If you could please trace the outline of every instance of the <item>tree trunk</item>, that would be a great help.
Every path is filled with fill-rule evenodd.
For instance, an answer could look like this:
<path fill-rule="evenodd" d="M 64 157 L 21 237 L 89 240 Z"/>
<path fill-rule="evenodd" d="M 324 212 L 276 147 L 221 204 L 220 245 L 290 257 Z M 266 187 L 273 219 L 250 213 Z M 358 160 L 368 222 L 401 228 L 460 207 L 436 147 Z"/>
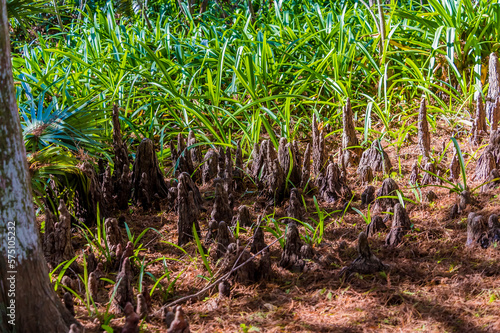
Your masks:
<path fill-rule="evenodd" d="M 26 153 L 22 138 L 18 111 L 15 98 L 11 61 L 10 45 L 6 4 L 6 0 L 0 0 L 0 254 L 0 312 L 0 331 L 35 332 L 67 332 L 71 323 L 77 323 L 58 298 L 49 283 L 47 266 L 38 237 L 26 159 Z M 7 309 L 13 303 L 15 309 Z"/>

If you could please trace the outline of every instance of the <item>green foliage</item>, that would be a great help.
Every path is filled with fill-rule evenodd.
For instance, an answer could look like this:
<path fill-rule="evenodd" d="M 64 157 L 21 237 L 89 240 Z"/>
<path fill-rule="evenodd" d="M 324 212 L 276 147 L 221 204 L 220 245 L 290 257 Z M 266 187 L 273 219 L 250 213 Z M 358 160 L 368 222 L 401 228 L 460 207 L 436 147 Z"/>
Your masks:
<path fill-rule="evenodd" d="M 279 221 L 286 218 L 278 219 L 278 220 L 274 218 L 274 213 L 276 212 L 273 212 L 273 213 L 264 217 L 267 221 L 267 225 L 262 225 L 262 221 L 260 227 L 264 229 L 266 231 L 272 234 L 279 242 L 281 248 L 283 249 L 285 245 L 285 237 L 284 239 L 285 233 L 280 228 L 287 225 Z"/>
<path fill-rule="evenodd" d="M 485 92 L 485 60 L 491 51 L 498 49 L 500 4 L 482 0 L 473 2 L 448 0 L 386 2 L 383 8 L 385 29 L 380 29 L 377 18 L 364 6 L 355 1 L 332 1 L 320 4 L 310 1 L 275 1 L 271 7 L 257 0 L 250 9 L 247 2 L 225 2 L 222 6 L 211 0 L 203 12 L 201 2 L 173 1 L 144 2 L 143 1 L 92 1 L 85 9 L 79 1 L 61 8 L 64 33 L 42 33 L 31 36 L 29 42 L 17 38 L 14 44 L 13 70 L 17 86 L 17 97 L 27 149 L 34 159 L 34 187 L 40 194 L 45 191 L 48 175 L 78 173 L 75 156 L 80 154 L 112 160 L 110 148 L 112 129 L 109 113 L 114 104 L 118 105 L 125 143 L 133 149 L 144 137 L 153 139 L 159 148 L 158 158 L 161 165 L 171 156 L 166 144 L 180 132 L 185 135 L 191 130 L 196 134 L 200 148 L 223 146 L 234 148 L 239 139 L 246 157 L 255 143 L 266 135 L 277 148 L 279 137 L 295 140 L 307 139 L 313 112 L 323 126 L 330 124 L 334 134 L 341 131 L 341 107 L 348 96 L 352 101 L 355 121 L 362 125 L 356 129 L 363 132 L 363 146 L 374 139 L 389 141 L 398 151 L 408 144 L 406 139 L 416 133 L 416 109 L 422 94 L 434 102 L 428 104 L 428 121 L 435 129 L 437 120 L 443 120 L 451 126 L 463 127 L 471 110 L 473 94 Z M 35 2 L 37 7 L 48 9 L 53 3 Z M 50 20 L 48 24 L 53 28 L 60 24 Z"/>
<path fill-rule="evenodd" d="M 97 225 L 95 233 L 87 226 L 83 223 L 81 223 L 77 226 L 80 228 L 81 232 L 87 243 L 92 249 L 92 251 L 98 255 L 103 255 L 107 263 L 111 263 L 111 252 L 109 246 L 107 242 L 105 225 L 104 223 L 105 219 L 100 217 L 100 210 L 98 205 L 97 207 Z"/>
<path fill-rule="evenodd" d="M 164 273 L 159 279 L 155 278 L 153 274 L 149 272 L 145 273 L 153 280 L 154 284 L 150 291 L 150 295 L 152 296 L 154 292 L 158 289 L 162 295 L 162 299 L 165 301 L 170 298 L 175 290 L 175 285 L 178 280 L 186 270 L 187 268 L 181 271 L 173 278 L 171 276 L 171 272 L 168 268 L 167 262 L 167 258 L 163 257 L 156 260 L 155 261 L 161 260 L 163 264 Z M 161 282 L 166 279 L 167 283 L 166 286 L 162 285 Z M 152 262 L 148 263 L 151 264 Z"/>
<path fill-rule="evenodd" d="M 447 18 L 434 14 L 425 19 L 408 4 L 387 6 L 390 15 L 385 23 L 390 27 L 384 54 L 375 53 L 378 40 L 371 35 L 377 26 L 365 8 L 339 3 L 324 7 L 298 2 L 283 4 L 279 15 L 272 12 L 261 20 L 275 20 L 271 25 L 252 23 L 244 12 L 236 10 L 231 18 L 231 30 L 224 30 L 218 19 L 194 21 L 188 26 L 169 15 L 156 16 L 151 30 L 142 19 L 131 24 L 125 19 L 116 20 L 111 8 L 92 14 L 82 13 L 80 21 L 68 26 L 69 32 L 65 39 L 54 35 L 51 40 L 40 37 L 36 47 L 24 48 L 22 57 L 14 58 L 16 75 L 25 87 L 34 86 L 28 92 L 44 102 L 28 133 L 60 118 L 65 122 L 52 130 L 57 130 L 67 122 L 65 134 L 78 131 L 71 128 L 77 123 L 85 136 L 77 141 L 92 144 L 91 132 L 109 134 L 109 123 L 95 111 L 109 110 L 112 103 L 118 103 L 123 109 L 124 131 L 140 136 L 155 137 L 164 142 L 180 132 L 194 129 L 205 144 L 234 145 L 231 133 L 240 133 L 246 150 L 266 132 L 276 146 L 275 127 L 280 135 L 292 140 L 307 129 L 308 109 L 315 109 L 333 124 L 340 124 L 339 101 L 348 96 L 358 105 L 359 111 L 366 108 L 365 141 L 377 116 L 391 136 L 397 137 L 388 124 L 401 114 L 393 113 L 392 104 L 413 98 L 424 92 L 437 100 L 443 115 L 455 113 L 437 94 L 444 93 L 458 101 L 469 100 L 471 92 L 467 87 L 476 83 L 467 81 L 463 73 L 469 66 L 478 66 L 477 61 L 491 50 L 491 43 L 480 41 L 496 36 L 496 28 L 482 17 L 494 13 L 494 7 L 480 1 L 471 8 L 461 1 L 461 19 Z M 463 51 L 457 37 L 449 47 L 452 31 L 457 36 L 483 30 L 482 36 L 471 38 Z M 436 2 L 423 7 L 422 12 L 446 11 L 451 5 L 443 6 Z M 439 26 L 454 22 L 447 35 Z M 438 80 L 435 65 L 445 72 L 442 80 Z M 17 96 L 23 104 L 30 101 L 30 97 Z M 32 137 L 31 141 L 46 142 L 45 137 Z M 441 56 L 449 59 L 444 63 L 438 63 Z M 380 57 L 384 57 L 385 65 L 380 66 Z M 461 27 L 473 21 L 475 26 Z M 455 75 L 458 84 L 449 81 Z M 49 111 L 57 104 L 57 112 Z M 405 29 L 398 20 L 405 20 Z M 94 121 L 84 118 L 90 114 Z"/>
<path fill-rule="evenodd" d="M 209 255 L 205 254 L 205 251 L 201 242 L 195 225 L 193 224 L 192 230 L 197 247 L 204 265 L 209 274 L 211 280 L 213 277 L 213 273 L 208 260 L 208 256 Z"/>

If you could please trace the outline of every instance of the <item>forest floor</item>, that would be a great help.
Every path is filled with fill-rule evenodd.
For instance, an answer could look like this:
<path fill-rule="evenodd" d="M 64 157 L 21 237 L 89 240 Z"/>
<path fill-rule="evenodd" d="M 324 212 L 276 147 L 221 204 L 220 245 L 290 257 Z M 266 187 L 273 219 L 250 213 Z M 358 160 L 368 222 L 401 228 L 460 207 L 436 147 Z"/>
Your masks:
<path fill-rule="evenodd" d="M 494 189 L 482 194 L 478 189 L 473 195 L 475 203 L 462 212 L 458 218 L 450 219 L 450 208 L 457 198 L 445 188 L 435 187 L 422 188 L 423 198 L 428 190 L 433 190 L 439 198 L 434 202 L 418 201 L 410 187 L 408 180 L 412 165 L 419 156 L 416 144 L 405 145 L 397 156 L 395 147 L 383 143 L 397 173 L 393 177 L 406 197 L 414 201 L 405 204 L 413 226 L 396 249 L 384 247 L 387 230 L 369 239 L 372 251 L 389 268 L 384 272 L 368 275 L 355 274 L 346 281 L 338 273 L 357 257 L 356 245 L 359 233 L 367 228 L 362 217 L 353 210 L 334 213 L 325 221 L 325 233 L 320 245 L 314 246 L 315 258 L 307 262 L 303 273 L 293 273 L 278 266 L 282 250 L 278 241 L 271 247 L 272 275 L 269 280 L 249 285 L 233 284 L 230 298 L 219 298 L 216 286 L 201 298 L 182 304 L 192 332 L 369 332 L 373 331 L 472 332 L 500 332 L 500 252 L 495 244 L 486 249 L 480 247 L 466 248 L 468 212 L 478 212 L 485 216 L 500 213 L 500 190 Z M 140 208 L 124 213 L 117 212 L 116 217 L 123 216 L 133 234 L 137 235 L 149 227 L 157 229 L 162 237 L 150 229 L 141 241 L 145 250 L 140 252 L 135 266 L 139 267 L 143 258 L 146 263 L 163 257 L 176 259 L 167 261 L 171 282 L 180 273 L 171 294 L 162 293 L 158 287 L 153 294 L 153 312 L 178 298 L 195 293 L 209 284 L 202 276 L 208 276 L 195 244 L 190 242 L 185 248 L 187 255 L 166 242 L 177 243 L 177 215 L 171 210 L 163 210 L 159 213 L 142 212 Z M 239 192 L 234 207 L 244 204 L 250 206 L 253 220 L 262 213 L 265 205 L 252 182 L 246 181 L 244 190 Z M 471 189 L 480 183 L 471 181 L 479 154 L 466 137 L 459 139 L 461 150 L 467 154 L 467 173 Z M 199 220 L 203 239 L 207 229 L 213 202 L 213 187 L 204 186 L 199 188 L 204 198 L 206 210 Z M 85 327 L 87 332 L 102 332 L 99 322 L 90 317 L 85 305 L 76 303 L 77 318 Z M 359 205 L 359 198 L 365 187 L 360 184 L 355 168 L 348 168 L 349 185 L 355 195 L 352 205 L 366 214 L 367 208 Z M 444 141 L 448 142 L 452 132 L 442 123 L 437 134 L 432 134 L 432 147 L 438 154 Z M 161 332 L 166 330 L 158 316 L 151 316 L 148 320 L 142 321 L 141 328 L 143 332 Z M 327 151 L 337 152 L 341 141 L 339 133 L 327 137 Z M 157 261 L 145 269 L 157 278 L 164 274 L 163 261 Z M 305 219 L 317 217 L 311 193 L 306 197 L 307 211 Z M 109 284 L 102 292 L 99 308 L 103 313 L 113 285 Z M 328 212 L 343 209 L 341 204 L 327 204 L 320 201 L 320 207 Z M 75 233 L 75 249 L 81 252 L 86 243 L 84 238 Z M 111 320 L 111 326 L 118 332 L 123 325 L 124 316 Z M 285 217 L 286 201 L 275 209 L 275 218 Z M 378 190 L 383 180 L 379 175 L 371 184 Z M 452 155 L 449 151 L 441 164 L 448 167 Z M 276 239 L 269 233 L 264 234 L 268 245 Z M 143 281 L 152 289 L 154 282 L 146 275 Z M 137 268 L 133 285 L 137 294 Z M 251 237 L 251 233 L 243 233 L 239 236 L 244 239 Z M 216 262 L 212 260 L 212 270 L 217 273 Z M 166 290 L 168 281 L 164 279 L 161 283 Z M 105 277 L 114 280 L 115 272 Z M 302 235 L 305 229 L 300 225 L 299 229 Z M 397 171 L 400 160 L 401 174 Z M 122 234 L 126 234 L 122 224 Z"/>

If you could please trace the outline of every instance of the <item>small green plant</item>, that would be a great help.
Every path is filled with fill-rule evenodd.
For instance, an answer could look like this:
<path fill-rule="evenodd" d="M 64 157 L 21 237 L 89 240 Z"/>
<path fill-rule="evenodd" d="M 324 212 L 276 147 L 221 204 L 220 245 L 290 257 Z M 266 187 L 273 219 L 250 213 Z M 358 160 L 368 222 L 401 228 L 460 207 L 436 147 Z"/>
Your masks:
<path fill-rule="evenodd" d="M 246 229 L 240 226 L 240 222 L 241 221 L 237 220 L 236 225 L 233 227 L 232 228 L 233 234 L 236 240 L 238 240 L 240 238 L 240 234 L 242 233 L 246 233 L 247 231 Z"/>
<path fill-rule="evenodd" d="M 83 263 L 84 273 L 83 278 L 80 274 L 79 277 L 84 284 L 85 288 L 85 300 L 84 304 L 89 312 L 89 315 L 93 316 L 97 318 L 101 324 L 101 328 L 107 332 L 113 332 L 113 330 L 109 325 L 112 319 L 114 318 L 114 314 L 110 313 L 110 308 L 116 295 L 117 290 L 120 283 L 121 283 L 121 279 L 115 283 L 108 279 L 101 279 L 101 280 L 114 284 L 113 292 L 108 303 L 107 304 L 104 312 L 100 312 L 90 294 L 89 289 L 89 283 L 88 279 L 89 275 L 87 269 L 86 256 L 84 253 L 83 258 Z M 91 306 L 92 304 L 93 311 L 91 311 Z"/>
<path fill-rule="evenodd" d="M 264 217 L 267 221 L 267 225 L 265 226 L 260 226 L 266 231 L 270 233 L 277 239 L 278 239 L 281 247 L 283 249 L 285 245 L 284 233 L 281 229 L 281 227 L 285 225 L 285 224 L 279 221 L 280 220 L 286 219 L 284 218 L 278 220 L 274 218 L 275 211 L 271 214 Z"/>
<path fill-rule="evenodd" d="M 151 230 L 156 232 L 160 237 L 162 236 L 160 232 L 156 229 L 151 227 L 145 228 L 136 238 L 134 233 L 133 235 L 127 223 L 125 221 L 124 225 L 125 225 L 128 241 L 132 242 L 134 247 L 134 256 L 138 256 L 137 255 L 140 251 L 145 250 L 142 246 L 143 246 L 142 243 L 138 245 L 138 244 L 143 237 L 146 233 L 147 231 Z"/>
<path fill-rule="evenodd" d="M 194 223 L 192 228 L 194 239 L 201 257 L 204 265 L 209 274 L 210 278 L 208 278 L 204 276 L 202 276 L 203 278 L 209 281 L 213 278 L 213 273 L 208 260 L 209 255 L 205 253 L 204 249 L 197 232 L 195 224 Z"/>
<path fill-rule="evenodd" d="M 395 195 L 390 195 L 377 197 L 377 199 L 387 198 L 394 199 L 398 199 L 399 203 L 405 208 L 405 202 L 409 202 L 414 204 L 416 203 L 412 200 L 404 196 L 404 194 L 399 190 L 395 190 L 393 193 L 397 194 Z"/>
<path fill-rule="evenodd" d="M 243 333 L 256 332 L 260 332 L 261 330 L 257 327 L 251 325 L 247 326 L 246 324 L 242 323 L 240 325 L 241 330 Z"/>
<path fill-rule="evenodd" d="M 353 207 L 351 208 L 362 217 L 366 224 L 372 223 L 371 222 L 371 217 L 370 208 L 371 204 L 368 204 L 367 210 L 367 214 L 366 215 L 361 212 L 362 211 L 357 208 Z"/>
<path fill-rule="evenodd" d="M 93 251 L 105 257 L 107 263 L 111 263 L 111 252 L 107 242 L 106 235 L 106 230 L 103 217 L 101 220 L 100 216 L 99 203 L 97 206 L 97 215 L 96 222 L 97 220 L 96 235 L 84 223 L 80 223 L 78 226 L 82 232 L 83 236 L 87 241 L 89 246 L 92 247 Z"/>
<path fill-rule="evenodd" d="M 317 219 L 309 218 L 313 223 L 314 221 L 314 226 L 306 222 L 298 221 L 299 223 L 303 225 L 306 231 L 306 235 L 301 236 L 304 241 L 312 246 L 321 244 L 323 240 L 325 227 L 325 220 L 330 217 L 334 213 L 338 211 L 328 213 L 320 208 L 317 200 L 314 195 L 313 199 L 316 210 Z"/>
<path fill-rule="evenodd" d="M 62 279 L 71 265 L 78 257 L 77 255 L 70 260 L 64 261 L 61 263 L 50 272 L 49 277 L 54 284 L 54 289 L 56 292 L 58 288 Z M 54 281 L 53 277 L 60 268 L 62 268 L 61 269 L 58 274 Z"/>
<path fill-rule="evenodd" d="M 116 295 L 117 288 L 121 280 L 117 281 L 116 285 L 113 281 L 106 279 L 101 279 L 101 280 L 114 284 L 114 290 L 104 312 L 100 312 L 89 292 L 89 275 L 87 269 L 86 255 L 83 253 L 83 276 L 78 273 L 78 278 L 83 282 L 85 294 L 84 298 L 76 291 L 59 283 L 67 268 L 76 260 L 77 256 L 70 260 L 62 263 L 55 268 L 52 273 L 54 273 L 63 265 L 64 265 L 56 280 L 55 289 L 60 285 L 74 296 L 82 304 L 86 307 L 89 316 L 97 318 L 101 324 L 101 328 L 107 332 L 113 332 L 113 329 L 109 325 L 110 321 L 114 318 L 113 314 L 109 312 L 112 303 Z"/>
<path fill-rule="evenodd" d="M 439 187 L 448 189 L 451 193 L 455 193 L 461 195 L 465 191 L 469 191 L 470 194 L 472 194 L 478 189 L 484 185 L 494 180 L 487 181 L 469 190 L 469 186 L 467 185 L 466 166 L 461 150 L 456 138 L 452 137 L 451 140 L 455 147 L 459 162 L 460 170 L 462 179 L 462 183 L 458 182 L 456 184 L 452 182 L 444 177 L 436 175 L 436 174 L 426 170 L 423 171 L 439 179 L 448 185 L 429 184 L 422 187 L 432 186 L 430 187 Z"/>
<path fill-rule="evenodd" d="M 162 299 L 165 301 L 172 297 L 175 290 L 175 285 L 178 280 L 187 269 L 187 267 L 180 271 L 172 280 L 171 276 L 171 272 L 168 267 L 167 262 L 167 258 L 163 257 L 164 258 L 159 258 L 155 260 L 155 262 L 161 260 L 163 264 L 164 273 L 161 277 L 157 279 L 152 273 L 148 272 L 146 274 L 153 280 L 154 284 L 150 291 L 151 297 L 155 291 L 155 290 L 159 289 L 161 293 Z M 161 282 L 166 279 L 167 283 L 166 287 L 161 284 Z"/>
<path fill-rule="evenodd" d="M 415 197 L 415 202 L 420 203 L 422 202 L 422 197 L 423 199 L 422 192 L 420 186 L 418 186 L 418 182 L 417 182 L 414 187 L 410 182 L 410 187 L 409 187 L 413 193 Z"/>

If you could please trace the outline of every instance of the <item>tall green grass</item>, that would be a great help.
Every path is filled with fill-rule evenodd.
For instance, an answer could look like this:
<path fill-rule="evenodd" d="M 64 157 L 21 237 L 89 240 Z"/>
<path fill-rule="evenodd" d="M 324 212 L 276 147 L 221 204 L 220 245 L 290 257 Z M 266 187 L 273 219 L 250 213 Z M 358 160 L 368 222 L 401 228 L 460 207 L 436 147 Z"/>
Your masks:
<path fill-rule="evenodd" d="M 400 147 L 407 132 L 415 130 L 414 124 L 408 122 L 415 113 L 415 102 L 424 94 L 432 101 L 429 113 L 431 125 L 440 118 L 452 123 L 467 114 L 474 93 L 485 91 L 484 70 L 486 56 L 498 47 L 498 24 L 499 4 L 486 1 L 428 0 L 421 6 L 419 1 L 391 1 L 383 6 L 386 36 L 381 36 L 377 22 L 367 8 L 354 1 L 332 1 L 320 4 L 310 1 L 274 2 L 274 6 L 263 9 L 254 21 L 246 7 L 239 7 L 227 18 L 216 18 L 214 8 L 201 15 L 149 14 L 150 29 L 143 16 L 132 19 L 116 15 L 112 8 L 98 12 L 79 12 L 78 17 L 65 26 L 65 32 L 41 36 L 17 48 L 13 63 L 18 90 L 17 94 L 27 145 L 32 152 L 54 143 L 72 150 L 83 149 L 111 160 L 107 146 L 93 143 L 109 143 L 111 137 L 110 112 L 113 104 L 119 105 L 126 143 L 135 144 L 143 137 L 153 138 L 160 147 L 160 163 L 170 155 L 166 143 L 178 134 L 193 130 L 202 144 L 232 146 L 240 139 L 244 152 L 250 152 L 253 144 L 266 135 L 277 146 L 279 137 L 302 140 L 307 137 L 313 112 L 337 131 L 341 126 L 341 107 L 347 96 L 351 99 L 356 119 L 365 125 L 358 129 L 366 142 L 382 136 Z M 393 128 L 396 121 L 409 126 Z"/>

